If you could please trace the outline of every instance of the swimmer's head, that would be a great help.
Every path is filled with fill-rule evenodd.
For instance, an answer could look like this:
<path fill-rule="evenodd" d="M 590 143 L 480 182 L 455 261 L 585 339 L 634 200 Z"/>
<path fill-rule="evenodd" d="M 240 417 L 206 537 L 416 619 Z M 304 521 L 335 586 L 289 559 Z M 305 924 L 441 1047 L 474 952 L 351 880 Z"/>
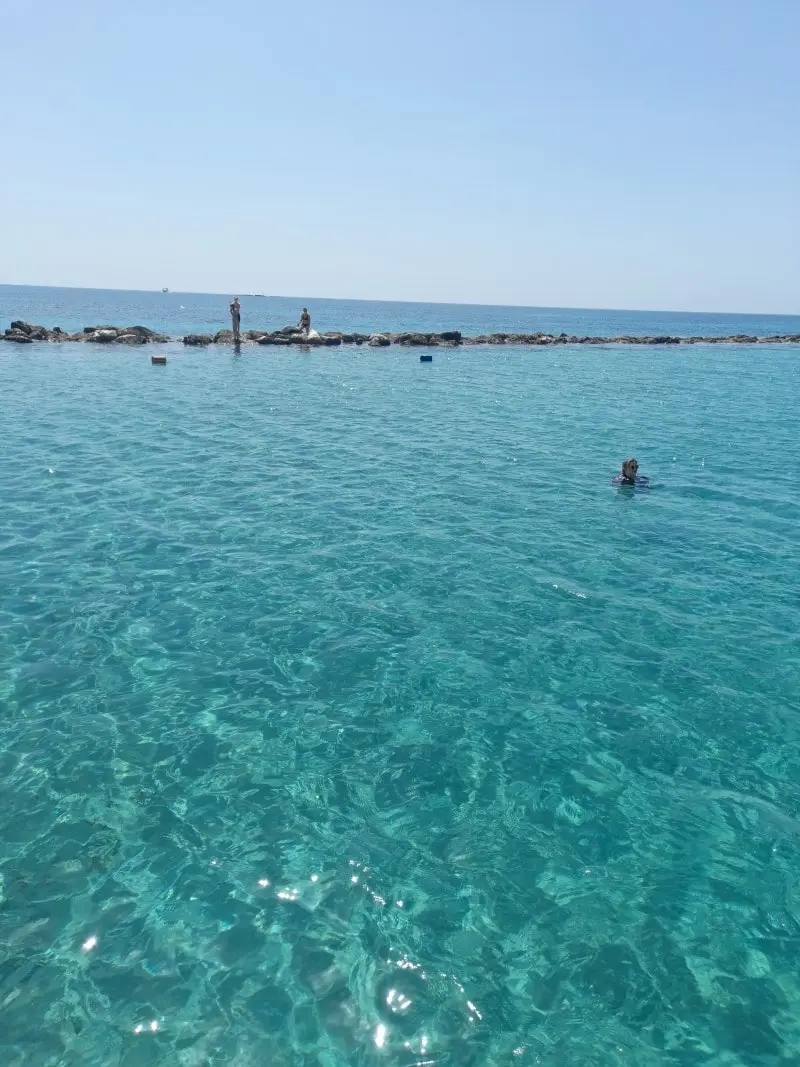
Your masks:
<path fill-rule="evenodd" d="M 639 467 L 638 461 L 634 458 L 629 458 L 622 462 L 622 478 L 628 481 L 635 481 Z"/>

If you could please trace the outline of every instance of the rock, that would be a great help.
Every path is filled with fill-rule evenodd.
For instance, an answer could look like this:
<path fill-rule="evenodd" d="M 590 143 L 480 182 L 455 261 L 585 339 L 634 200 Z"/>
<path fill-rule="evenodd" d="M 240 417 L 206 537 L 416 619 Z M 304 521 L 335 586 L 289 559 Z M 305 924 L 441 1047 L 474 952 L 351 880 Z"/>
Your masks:
<path fill-rule="evenodd" d="M 276 335 L 284 336 L 301 335 L 303 332 L 299 326 L 287 326 L 275 332 Z"/>
<path fill-rule="evenodd" d="M 335 346 L 340 346 L 342 343 L 342 339 L 341 335 L 335 334 L 323 334 L 322 339 L 323 345 L 328 347 Z"/>
<path fill-rule="evenodd" d="M 347 344 L 352 344 L 361 345 L 369 340 L 369 335 L 366 335 L 358 333 L 342 333 L 341 335 L 342 343 Z"/>
<path fill-rule="evenodd" d="M 235 341 L 234 335 L 232 330 L 224 329 L 217 332 L 214 336 L 213 340 L 215 344 L 233 344 Z"/>
<path fill-rule="evenodd" d="M 406 332 L 389 336 L 391 340 L 402 346 L 428 347 L 433 346 L 453 346 L 461 343 L 461 333 L 457 331 L 447 331 L 440 333 Z"/>
<path fill-rule="evenodd" d="M 263 330 L 247 330 L 243 336 L 248 340 L 255 341 L 259 341 L 261 337 L 267 335 L 267 332 Z"/>
<path fill-rule="evenodd" d="M 404 347 L 429 348 L 433 346 L 444 347 L 451 347 L 461 344 L 461 333 L 457 330 L 448 330 L 443 333 L 415 333 L 387 334 L 389 339 Z"/>
<path fill-rule="evenodd" d="M 123 332 L 125 333 L 118 334 L 114 339 L 116 342 L 131 345 L 142 345 L 147 344 L 149 339 L 137 333 Z"/>
<path fill-rule="evenodd" d="M 164 336 L 148 328 L 138 325 L 131 325 L 133 326 L 124 327 L 121 332 L 127 335 L 134 334 L 141 337 L 145 342 L 150 341 L 160 341 Z"/>
<path fill-rule="evenodd" d="M 370 335 L 367 343 L 371 347 L 388 347 L 391 343 L 389 337 L 384 334 L 374 333 Z"/>
<path fill-rule="evenodd" d="M 14 320 L 6 332 L 7 337 L 9 333 L 27 336 L 33 341 L 47 340 L 49 337 L 49 332 L 46 327 L 39 325 L 33 325 L 21 320 Z"/>
<path fill-rule="evenodd" d="M 83 328 L 83 333 L 89 335 L 101 331 L 113 331 L 118 333 L 122 331 L 117 327 L 112 325 L 96 325 Z"/>
<path fill-rule="evenodd" d="M 27 334 L 19 330 L 12 330 L 10 329 L 5 331 L 4 337 L 3 339 L 10 342 L 28 344 L 33 343 L 33 339 Z"/>
<path fill-rule="evenodd" d="M 286 345 L 287 341 L 285 337 L 272 334 L 266 334 L 258 337 L 256 340 L 259 345 L 269 345 L 273 346 L 282 345 Z"/>
<path fill-rule="evenodd" d="M 116 341 L 119 336 L 119 331 L 115 328 L 101 328 L 88 335 L 86 339 L 90 342 L 97 343 L 110 343 Z"/>
<path fill-rule="evenodd" d="M 204 346 L 212 344 L 214 340 L 213 336 L 209 335 L 195 334 L 189 334 L 183 338 L 184 345 L 195 346 Z"/>

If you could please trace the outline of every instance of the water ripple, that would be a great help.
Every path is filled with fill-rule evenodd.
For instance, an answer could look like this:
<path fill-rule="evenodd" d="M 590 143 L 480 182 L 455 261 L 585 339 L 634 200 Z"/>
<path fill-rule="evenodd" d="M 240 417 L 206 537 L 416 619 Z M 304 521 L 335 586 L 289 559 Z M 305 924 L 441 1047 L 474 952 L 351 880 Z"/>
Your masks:
<path fill-rule="evenodd" d="M 0 782 L 0 1057 L 5 1065 L 248 1065 L 741 1064 L 790 1062 L 800 1054 L 796 949 L 800 940 L 799 522 L 796 488 L 785 463 L 796 449 L 799 395 L 793 353 L 783 348 L 692 353 L 632 351 L 444 351 L 422 369 L 414 353 L 169 351 L 167 368 L 152 368 L 140 353 L 33 346 L 0 359 L 5 450 L 0 475 L 5 520 L 0 535 Z M 652 492 L 627 496 L 608 485 L 620 457 L 634 451 L 654 481 Z"/>

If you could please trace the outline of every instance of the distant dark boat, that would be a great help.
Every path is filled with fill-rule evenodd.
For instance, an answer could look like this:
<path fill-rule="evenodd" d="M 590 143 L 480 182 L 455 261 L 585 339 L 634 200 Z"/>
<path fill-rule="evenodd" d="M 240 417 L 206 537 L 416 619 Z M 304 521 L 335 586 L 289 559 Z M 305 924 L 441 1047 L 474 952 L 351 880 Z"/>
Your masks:
<path fill-rule="evenodd" d="M 166 287 L 162 288 L 162 290 L 163 293 L 168 293 L 169 291 L 170 290 Z"/>

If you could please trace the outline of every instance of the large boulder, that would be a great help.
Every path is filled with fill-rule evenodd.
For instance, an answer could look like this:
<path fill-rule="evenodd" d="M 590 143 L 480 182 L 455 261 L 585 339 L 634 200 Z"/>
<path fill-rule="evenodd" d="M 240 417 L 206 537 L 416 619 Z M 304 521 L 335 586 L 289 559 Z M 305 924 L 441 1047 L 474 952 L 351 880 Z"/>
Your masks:
<path fill-rule="evenodd" d="M 131 345 L 143 345 L 148 343 L 150 339 L 138 333 L 133 333 L 126 331 L 117 335 L 114 340 L 119 343 Z"/>
<path fill-rule="evenodd" d="M 329 347 L 342 345 L 342 336 L 339 334 L 322 334 L 322 339 L 323 345 Z"/>
<path fill-rule="evenodd" d="M 387 335 L 378 333 L 374 333 L 370 335 L 367 343 L 371 347 L 387 347 L 392 343 Z"/>
<path fill-rule="evenodd" d="M 232 330 L 224 329 L 219 331 L 215 334 L 213 339 L 215 344 L 232 344 L 236 341 Z"/>
<path fill-rule="evenodd" d="M 121 332 L 126 335 L 136 335 L 142 339 L 142 342 L 154 342 L 163 343 L 170 339 L 166 336 L 141 325 L 131 325 L 123 328 Z"/>
<path fill-rule="evenodd" d="M 435 344 L 434 335 L 420 332 L 408 332 L 395 335 L 391 339 L 401 346 L 426 346 Z M 370 344 L 372 343 L 370 338 Z"/>
<path fill-rule="evenodd" d="M 6 332 L 6 337 L 10 334 L 27 336 L 33 341 L 39 341 L 48 340 L 49 336 L 49 332 L 45 326 L 30 324 L 22 320 L 14 320 Z"/>
<path fill-rule="evenodd" d="M 33 343 L 33 339 L 27 334 L 19 330 L 8 329 L 5 332 L 3 339 L 10 342 L 28 344 Z"/>
<path fill-rule="evenodd" d="M 120 335 L 120 331 L 115 328 L 100 328 L 87 335 L 86 339 L 90 342 L 105 344 L 115 342 Z"/>
<path fill-rule="evenodd" d="M 328 344 L 340 344 L 340 339 L 328 340 L 313 330 L 308 337 L 301 331 L 288 333 L 282 330 L 258 337 L 257 343 L 262 345 L 285 346 L 318 347 Z"/>
<path fill-rule="evenodd" d="M 204 346 L 212 344 L 214 340 L 213 336 L 200 334 L 189 334 L 183 338 L 184 345 L 195 346 Z"/>
<path fill-rule="evenodd" d="M 90 335 L 100 331 L 114 331 L 118 333 L 121 332 L 119 327 L 111 325 L 96 325 L 92 326 L 87 326 L 83 328 L 83 334 Z"/>

